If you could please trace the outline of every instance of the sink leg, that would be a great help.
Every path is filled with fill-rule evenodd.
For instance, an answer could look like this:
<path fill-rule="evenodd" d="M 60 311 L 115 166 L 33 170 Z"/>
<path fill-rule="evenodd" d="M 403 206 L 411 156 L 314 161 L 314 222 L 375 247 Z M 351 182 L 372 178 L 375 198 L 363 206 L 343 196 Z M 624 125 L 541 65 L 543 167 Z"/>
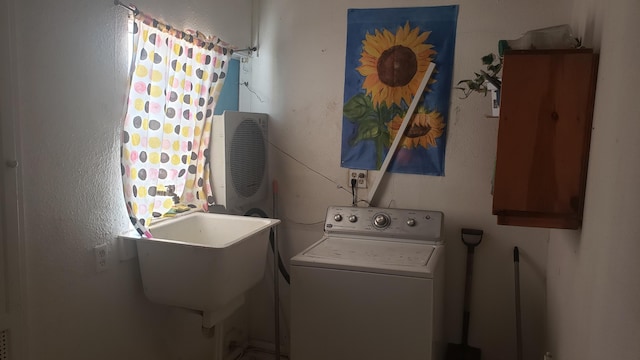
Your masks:
<path fill-rule="evenodd" d="M 215 326 L 214 331 L 214 345 L 215 347 L 213 360 L 222 360 L 224 352 L 224 321 L 221 321 Z"/>
<path fill-rule="evenodd" d="M 245 300 L 244 293 L 222 307 L 219 308 L 215 311 L 205 311 L 202 313 L 203 319 L 202 326 L 205 328 L 211 328 L 215 326 L 220 323 L 227 318 L 234 312 L 244 304 Z"/>
<path fill-rule="evenodd" d="M 205 337 L 209 337 L 213 336 L 214 345 L 215 347 L 213 360 L 223 360 L 224 350 L 224 320 L 230 316 L 230 315 L 244 304 L 245 300 L 244 294 L 234 299 L 224 306 L 213 312 L 207 311 L 202 312 L 202 333 Z"/>

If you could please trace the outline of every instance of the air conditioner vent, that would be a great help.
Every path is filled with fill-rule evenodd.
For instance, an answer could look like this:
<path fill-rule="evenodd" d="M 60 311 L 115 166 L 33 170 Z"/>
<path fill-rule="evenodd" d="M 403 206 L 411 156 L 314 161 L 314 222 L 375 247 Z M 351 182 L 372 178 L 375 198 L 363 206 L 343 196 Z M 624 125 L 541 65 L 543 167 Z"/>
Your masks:
<path fill-rule="evenodd" d="M 259 189 L 264 180 L 266 159 L 265 148 L 265 141 L 262 130 L 254 120 L 244 120 L 238 125 L 231 141 L 230 154 L 230 166 L 232 184 L 236 192 L 241 196 L 247 198 L 253 196 Z"/>
<path fill-rule="evenodd" d="M 226 111 L 221 115 L 214 116 L 210 144 L 211 185 L 213 192 L 213 200 L 215 204 L 224 206 L 230 214 L 242 214 L 250 207 L 259 206 L 260 202 L 266 199 L 268 190 L 267 171 L 267 147 L 268 143 L 267 128 L 267 114 Z"/>

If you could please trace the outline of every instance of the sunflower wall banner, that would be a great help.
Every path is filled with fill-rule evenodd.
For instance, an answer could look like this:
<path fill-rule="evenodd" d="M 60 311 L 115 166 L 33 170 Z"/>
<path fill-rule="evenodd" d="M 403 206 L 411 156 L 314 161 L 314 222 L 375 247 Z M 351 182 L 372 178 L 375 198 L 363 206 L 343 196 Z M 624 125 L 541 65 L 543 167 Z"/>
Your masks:
<path fill-rule="evenodd" d="M 346 68 L 345 75 L 341 167 L 373 170 L 379 169 L 400 127 L 414 96 L 420 96 L 419 104 L 411 119 L 404 136 L 387 171 L 392 172 L 443 176 L 446 139 L 446 128 L 448 121 L 451 90 L 458 6 L 372 9 L 348 9 Z M 415 94 L 431 62 L 435 63 L 435 69 L 423 94 Z"/>

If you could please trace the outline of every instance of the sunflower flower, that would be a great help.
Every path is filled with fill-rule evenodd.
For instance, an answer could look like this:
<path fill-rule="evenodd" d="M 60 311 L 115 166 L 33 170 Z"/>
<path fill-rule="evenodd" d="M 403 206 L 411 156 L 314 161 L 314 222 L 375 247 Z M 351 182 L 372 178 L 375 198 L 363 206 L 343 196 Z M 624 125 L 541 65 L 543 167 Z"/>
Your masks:
<path fill-rule="evenodd" d="M 429 111 L 421 106 L 411 118 L 406 130 L 404 138 L 401 143 L 402 147 L 410 149 L 420 146 L 424 148 L 433 147 L 437 147 L 436 139 L 442 136 L 445 125 L 442 114 L 436 111 Z M 397 114 L 387 125 L 390 135 L 390 143 L 396 137 L 404 118 Z"/>
<path fill-rule="evenodd" d="M 365 78 L 363 86 L 367 94 L 371 95 L 373 103 L 376 107 L 381 103 L 385 103 L 389 107 L 393 104 L 401 105 L 402 100 L 408 105 L 416 92 L 436 52 L 431 44 L 425 43 L 431 32 L 420 32 L 418 26 L 412 29 L 408 22 L 403 26 L 399 26 L 395 34 L 386 29 L 375 30 L 374 34 L 367 33 L 363 42 L 363 49 L 360 60 L 361 65 L 356 70 Z"/>

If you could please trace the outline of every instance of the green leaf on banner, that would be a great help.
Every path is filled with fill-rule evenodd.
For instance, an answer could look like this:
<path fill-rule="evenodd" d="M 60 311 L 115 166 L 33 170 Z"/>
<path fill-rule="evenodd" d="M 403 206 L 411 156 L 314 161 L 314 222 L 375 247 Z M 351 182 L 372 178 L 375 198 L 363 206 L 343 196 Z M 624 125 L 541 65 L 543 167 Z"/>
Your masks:
<path fill-rule="evenodd" d="M 347 101 L 344 106 L 343 110 L 344 116 L 353 122 L 360 122 L 365 120 L 373 111 L 373 105 L 371 99 L 364 94 L 357 94 Z"/>
<path fill-rule="evenodd" d="M 379 136 L 381 132 L 380 127 L 377 121 L 368 120 L 370 121 L 364 120 L 366 121 L 361 121 L 358 127 L 358 133 L 356 137 L 350 141 L 351 146 L 355 145 L 361 141 L 375 138 Z"/>
<path fill-rule="evenodd" d="M 394 117 L 400 113 L 400 109 L 394 104 L 390 108 L 385 104 L 383 103 L 379 105 L 378 112 L 378 117 L 380 121 L 381 124 L 386 123 L 392 120 L 393 120 Z"/>

